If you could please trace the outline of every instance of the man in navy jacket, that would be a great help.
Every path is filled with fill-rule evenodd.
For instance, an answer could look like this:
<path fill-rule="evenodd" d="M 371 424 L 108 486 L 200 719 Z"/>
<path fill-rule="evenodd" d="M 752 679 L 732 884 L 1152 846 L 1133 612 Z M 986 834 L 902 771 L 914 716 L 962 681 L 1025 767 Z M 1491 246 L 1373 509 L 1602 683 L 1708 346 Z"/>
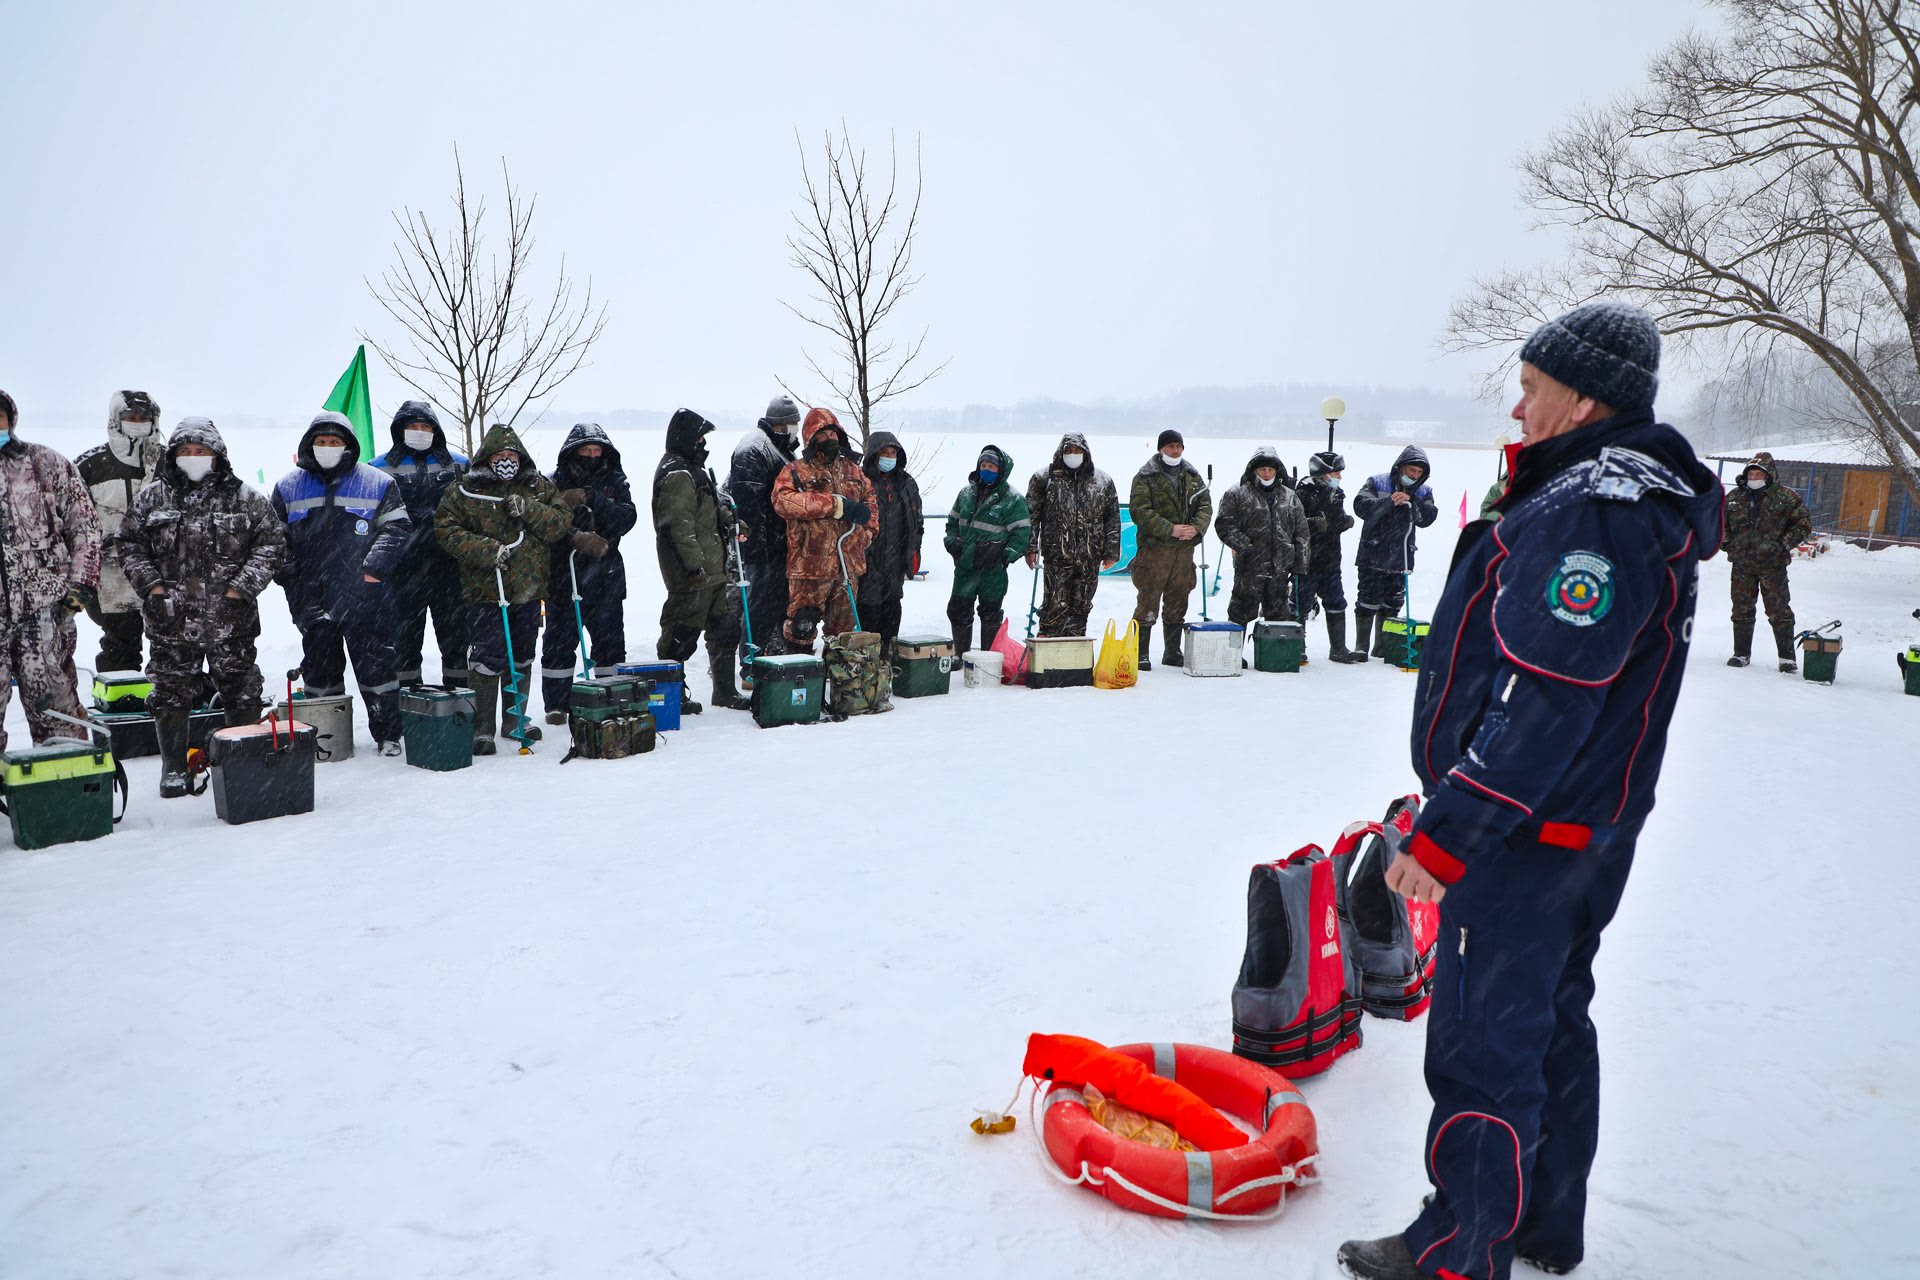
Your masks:
<path fill-rule="evenodd" d="M 1524 424 L 1524 448 L 1499 514 L 1463 531 L 1422 660 L 1410 746 L 1427 797 L 1413 834 L 1386 871 L 1388 886 L 1412 900 L 1439 902 L 1442 927 L 1424 1070 L 1434 1105 L 1424 1147 L 1433 1194 L 1404 1234 L 1343 1245 L 1338 1258 L 1349 1274 L 1376 1280 L 1507 1277 L 1515 1255 L 1555 1274 L 1582 1261 L 1586 1181 L 1598 1140 L 1598 1037 L 1587 1016 L 1599 937 L 1618 905 L 1653 796 L 1691 637 L 1698 563 L 1720 547 L 1722 489 L 1677 431 L 1653 420 L 1660 340 L 1653 320 L 1639 309 L 1605 301 L 1583 305 L 1540 328 L 1522 349 L 1521 398 L 1511 415 Z"/>

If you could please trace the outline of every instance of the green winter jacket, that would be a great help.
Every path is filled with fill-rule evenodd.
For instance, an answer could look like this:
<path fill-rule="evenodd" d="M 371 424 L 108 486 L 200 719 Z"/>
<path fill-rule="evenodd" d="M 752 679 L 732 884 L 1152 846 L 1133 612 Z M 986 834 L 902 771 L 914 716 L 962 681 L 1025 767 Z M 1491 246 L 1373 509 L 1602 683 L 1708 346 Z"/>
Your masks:
<path fill-rule="evenodd" d="M 542 600 L 549 577 L 548 545 L 571 535 L 573 513 L 559 501 L 557 487 L 534 467 L 531 455 L 512 428 L 498 423 L 489 429 L 468 473 L 447 489 L 435 513 L 435 539 L 459 565 L 462 593 L 467 603 L 487 603 L 499 600 L 495 571 L 497 549 L 519 540 L 501 574 L 509 604 Z M 491 471 L 491 458 L 506 449 L 520 453 L 522 466 L 513 481 L 502 481 Z M 515 498 L 524 507 L 521 516 L 511 513 Z"/>
<path fill-rule="evenodd" d="M 1194 466 L 1183 459 L 1177 467 L 1168 468 L 1156 453 L 1134 476 L 1130 490 L 1129 513 L 1136 528 L 1139 547 L 1174 548 L 1193 553 L 1208 532 L 1214 509 L 1204 479 Z M 1172 530 L 1178 524 L 1193 524 L 1198 532 L 1194 539 L 1185 541 L 1174 538 Z"/>
<path fill-rule="evenodd" d="M 956 577 L 1000 569 L 1025 555 L 1032 538 L 1030 514 L 1026 499 L 1011 482 L 1013 459 L 1003 450 L 989 445 L 999 457 L 1002 469 L 992 488 L 982 488 L 977 470 L 969 475 L 969 482 L 955 499 L 946 523 L 945 546 L 956 562 Z"/>

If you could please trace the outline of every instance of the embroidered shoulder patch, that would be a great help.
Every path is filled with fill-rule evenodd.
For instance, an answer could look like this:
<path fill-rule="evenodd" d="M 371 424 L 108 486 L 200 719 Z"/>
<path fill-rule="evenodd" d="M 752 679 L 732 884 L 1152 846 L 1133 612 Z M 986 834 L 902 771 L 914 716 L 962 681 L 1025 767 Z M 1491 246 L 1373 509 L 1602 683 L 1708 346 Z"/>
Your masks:
<path fill-rule="evenodd" d="M 1564 554 L 1546 585 L 1546 598 L 1549 609 L 1555 618 L 1568 625 L 1586 627 L 1599 623 L 1610 611 L 1614 601 L 1613 566 L 1605 557 L 1585 550 Z"/>

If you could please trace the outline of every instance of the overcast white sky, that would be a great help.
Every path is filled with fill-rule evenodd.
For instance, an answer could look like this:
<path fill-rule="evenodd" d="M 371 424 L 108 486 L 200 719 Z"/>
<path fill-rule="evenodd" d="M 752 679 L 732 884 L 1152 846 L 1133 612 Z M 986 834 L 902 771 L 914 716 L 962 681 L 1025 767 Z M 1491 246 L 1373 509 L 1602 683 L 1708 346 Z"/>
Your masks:
<path fill-rule="evenodd" d="M 1307 382 L 1465 388 L 1472 369 L 1435 353 L 1447 306 L 1477 275 L 1551 251 L 1516 204 L 1513 158 L 1573 109 L 1636 85 L 1649 56 L 1705 14 L 1688 0 L 1617 0 L 1601 7 L 1509 2 L 1158 4 L 500 4 L 0 3 L 7 122 L 0 133 L 0 236 L 8 262 L 0 328 L 0 382 L 32 412 L 99 411 L 115 387 L 150 389 L 173 418 L 189 412 L 280 414 L 302 421 L 352 355 L 357 329 L 386 330 L 362 282 L 389 262 L 394 207 L 444 208 L 456 142 L 479 178 L 503 155 L 540 203 L 536 229 L 549 267 L 560 253 L 611 302 L 611 322 L 593 363 L 558 398 L 568 407 L 759 406 L 779 374 L 799 379 L 804 330 L 777 302 L 804 294 L 783 242 L 800 185 L 793 131 L 812 139 L 844 118 L 859 140 L 922 137 L 926 174 L 921 289 L 904 314 L 952 366 L 916 399 L 922 405 L 1143 397 L 1185 386 Z M 392 376 L 374 368 L 376 407 L 403 398 Z"/>

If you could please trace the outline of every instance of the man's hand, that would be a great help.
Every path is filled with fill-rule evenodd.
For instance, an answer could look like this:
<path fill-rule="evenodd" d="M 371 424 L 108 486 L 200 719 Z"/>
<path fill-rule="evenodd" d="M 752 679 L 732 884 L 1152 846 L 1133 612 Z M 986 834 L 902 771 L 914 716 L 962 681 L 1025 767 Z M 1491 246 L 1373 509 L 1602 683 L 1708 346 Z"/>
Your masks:
<path fill-rule="evenodd" d="M 1413 902 L 1438 904 L 1447 893 L 1447 886 L 1422 867 L 1409 852 L 1402 851 L 1396 855 L 1385 873 L 1385 881 L 1389 889 Z"/>
<path fill-rule="evenodd" d="M 588 531 L 577 531 L 569 536 L 572 547 L 593 558 L 605 557 L 610 548 L 609 540 L 598 534 Z"/>
<path fill-rule="evenodd" d="M 1188 524 L 1177 524 L 1173 526 L 1172 533 L 1177 540 L 1191 540 L 1196 537 L 1198 531 L 1195 525 Z"/>
<path fill-rule="evenodd" d="M 158 584 L 149 589 L 149 596 L 161 596 L 165 594 L 166 589 L 163 584 Z"/>
<path fill-rule="evenodd" d="M 363 573 L 363 582 L 369 584 L 378 585 L 382 580 L 369 574 Z"/>
<path fill-rule="evenodd" d="M 229 588 L 224 593 L 225 598 L 237 601 L 244 601 L 245 597 L 235 589 Z"/>
<path fill-rule="evenodd" d="M 572 488 L 560 492 L 559 498 L 562 503 L 569 507 L 579 507 L 587 504 L 588 496 L 585 490 L 581 488 Z"/>
<path fill-rule="evenodd" d="M 506 509 L 511 518 L 519 519 L 524 517 L 528 508 L 528 501 L 525 495 L 516 493 L 508 496 L 505 500 Z"/>
<path fill-rule="evenodd" d="M 1101 567 L 1103 571 L 1112 569 L 1118 562 L 1118 556 L 1103 560 Z"/>
<path fill-rule="evenodd" d="M 1037 565 L 1040 555 L 1038 549 L 1034 548 L 1029 550 L 1024 556 L 1027 566 L 1031 569 Z"/>
<path fill-rule="evenodd" d="M 60 602 L 61 607 L 69 612 L 77 614 L 86 610 L 95 597 L 94 589 L 76 584 L 70 586 Z"/>
<path fill-rule="evenodd" d="M 1408 504 L 1410 497 L 1406 492 L 1397 490 L 1390 495 L 1390 502 L 1395 505 L 1403 506 Z"/>

